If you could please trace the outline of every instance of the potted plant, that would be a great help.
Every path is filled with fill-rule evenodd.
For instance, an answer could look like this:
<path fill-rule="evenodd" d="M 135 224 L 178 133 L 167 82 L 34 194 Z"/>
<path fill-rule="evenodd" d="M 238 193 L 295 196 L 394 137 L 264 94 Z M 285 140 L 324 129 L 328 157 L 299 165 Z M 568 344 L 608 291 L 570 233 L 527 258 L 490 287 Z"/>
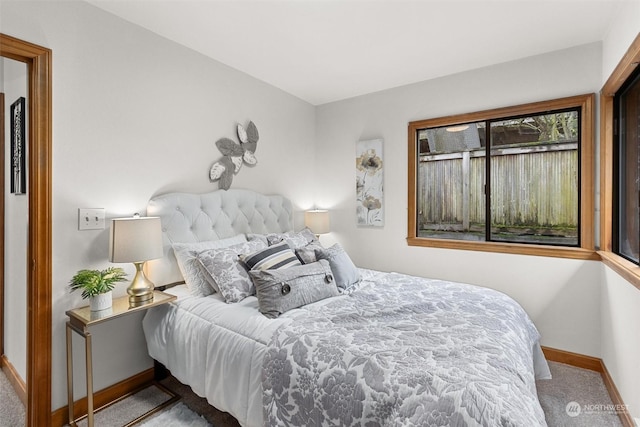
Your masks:
<path fill-rule="evenodd" d="M 90 299 L 90 311 L 98 311 L 110 308 L 112 304 L 112 290 L 116 283 L 126 281 L 126 274 L 122 268 L 115 267 L 111 267 L 104 270 L 90 270 L 84 269 L 79 271 L 74 275 L 69 284 L 71 292 L 79 289 L 82 290 L 82 299 Z"/>

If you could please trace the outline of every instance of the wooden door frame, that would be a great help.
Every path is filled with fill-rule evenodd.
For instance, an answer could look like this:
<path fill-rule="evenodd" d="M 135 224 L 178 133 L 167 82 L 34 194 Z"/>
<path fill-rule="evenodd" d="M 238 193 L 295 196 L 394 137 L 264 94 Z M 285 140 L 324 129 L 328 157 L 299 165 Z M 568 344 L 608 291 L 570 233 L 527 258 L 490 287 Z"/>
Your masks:
<path fill-rule="evenodd" d="M 0 159 L 2 159 L 2 167 L 0 167 L 0 368 L 2 368 L 2 357 L 4 354 L 4 257 L 4 247 L 5 249 L 4 238 L 5 196 L 5 168 L 4 170 L 5 161 L 5 94 L 0 92 Z"/>
<path fill-rule="evenodd" d="M 51 380 L 52 304 L 52 167 L 52 53 L 49 49 L 0 33 L 0 56 L 26 63 L 28 72 L 28 180 L 28 195 L 29 211 L 27 262 L 28 267 L 27 280 L 27 390 L 26 427 L 51 426 Z"/>

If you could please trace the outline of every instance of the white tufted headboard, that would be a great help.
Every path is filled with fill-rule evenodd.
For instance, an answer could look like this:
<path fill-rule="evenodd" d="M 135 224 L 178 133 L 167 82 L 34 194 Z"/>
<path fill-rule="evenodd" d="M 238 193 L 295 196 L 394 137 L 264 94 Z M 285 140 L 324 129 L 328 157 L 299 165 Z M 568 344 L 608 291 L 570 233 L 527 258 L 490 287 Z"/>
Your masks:
<path fill-rule="evenodd" d="M 280 195 L 266 196 L 249 190 L 232 189 L 228 190 L 219 190 L 205 194 L 171 193 L 155 197 L 148 202 L 147 215 L 161 217 L 164 252 L 163 258 L 147 262 L 147 275 L 158 287 L 184 281 L 170 244 L 223 239 L 242 233 L 256 233 L 260 234 L 293 231 L 293 210 L 291 201 Z"/>

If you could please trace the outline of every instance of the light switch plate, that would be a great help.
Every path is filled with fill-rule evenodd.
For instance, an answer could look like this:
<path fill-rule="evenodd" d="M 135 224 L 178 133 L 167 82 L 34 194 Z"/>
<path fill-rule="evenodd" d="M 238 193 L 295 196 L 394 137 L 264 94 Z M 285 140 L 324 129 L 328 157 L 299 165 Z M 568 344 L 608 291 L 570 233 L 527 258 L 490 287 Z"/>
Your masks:
<path fill-rule="evenodd" d="M 105 208 L 78 208 L 78 230 L 90 230 L 105 229 Z"/>

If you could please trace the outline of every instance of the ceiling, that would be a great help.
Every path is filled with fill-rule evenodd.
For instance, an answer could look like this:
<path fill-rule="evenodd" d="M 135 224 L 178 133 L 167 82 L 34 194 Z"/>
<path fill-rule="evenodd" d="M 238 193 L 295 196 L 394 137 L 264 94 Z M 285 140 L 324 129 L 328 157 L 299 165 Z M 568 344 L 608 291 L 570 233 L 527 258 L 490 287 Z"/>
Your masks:
<path fill-rule="evenodd" d="M 623 0 L 429 0 L 415 1 L 393 0 L 288 0 L 231 0 L 87 0 L 92 4 L 294 95 L 314 105 L 326 103 L 494 64 L 602 40 Z"/>

